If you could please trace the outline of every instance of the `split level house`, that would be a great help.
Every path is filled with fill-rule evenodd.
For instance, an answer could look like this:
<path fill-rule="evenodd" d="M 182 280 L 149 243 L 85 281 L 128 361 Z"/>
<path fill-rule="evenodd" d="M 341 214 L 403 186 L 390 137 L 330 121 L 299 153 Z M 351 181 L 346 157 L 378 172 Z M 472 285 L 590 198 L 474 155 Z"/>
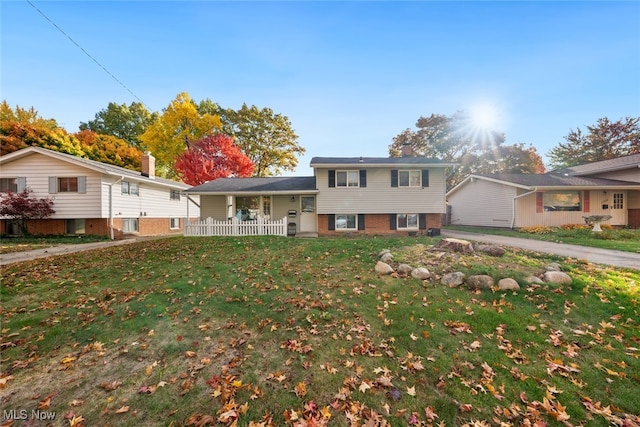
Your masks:
<path fill-rule="evenodd" d="M 382 158 L 378 157 L 314 157 L 310 164 L 314 172 L 314 176 L 290 177 L 222 178 L 185 190 L 186 194 L 200 197 L 200 218 L 221 222 L 228 221 L 245 222 L 258 221 L 265 218 L 286 223 L 288 235 L 314 236 L 340 235 L 346 233 L 375 235 L 396 234 L 415 234 L 440 228 L 445 211 L 446 173 L 455 164 L 421 157 Z"/>
<path fill-rule="evenodd" d="M 182 233 L 186 217 L 200 217 L 197 196 L 187 197 L 184 192 L 192 186 L 155 176 L 155 160 L 150 153 L 143 154 L 141 171 L 136 171 L 38 147 L 31 146 L 0 157 L 0 192 L 20 192 L 26 188 L 30 188 L 33 197 L 41 198 L 46 197 L 53 199 L 55 213 L 48 219 L 28 221 L 29 231 L 33 234 L 55 235 L 60 234 L 83 234 L 102 235 L 117 239 L 130 235 L 140 236 Z M 8 218 L 0 218 L 0 231 L 3 235 L 16 233 L 18 229 Z"/>
<path fill-rule="evenodd" d="M 503 174 L 471 175 L 447 193 L 447 198 L 450 208 L 450 224 L 457 225 L 515 228 L 538 226 L 557 226 L 569 224 L 584 224 L 589 217 L 599 215 L 612 217 L 604 224 L 621 227 L 640 228 L 640 154 L 628 156 L 571 167 L 542 174 Z"/>

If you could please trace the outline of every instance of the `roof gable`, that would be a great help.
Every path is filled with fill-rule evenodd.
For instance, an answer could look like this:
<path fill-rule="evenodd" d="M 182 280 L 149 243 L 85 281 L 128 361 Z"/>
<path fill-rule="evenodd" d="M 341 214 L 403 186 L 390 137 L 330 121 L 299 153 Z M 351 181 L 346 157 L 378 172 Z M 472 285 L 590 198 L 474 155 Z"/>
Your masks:
<path fill-rule="evenodd" d="M 564 174 L 576 176 L 589 175 L 599 173 L 615 171 L 633 168 L 640 168 L 640 153 L 637 154 L 601 161 L 580 165 L 570 167 L 554 171 L 550 173 Z"/>
<path fill-rule="evenodd" d="M 156 177 L 147 177 L 136 171 L 80 157 L 35 146 L 30 146 L 14 152 L 0 157 L 0 164 L 5 164 L 15 160 L 38 154 L 53 158 L 80 166 L 87 169 L 103 174 L 124 177 L 142 182 L 146 182 L 161 186 L 183 189 L 189 188 L 192 186 L 177 181 Z"/>
<path fill-rule="evenodd" d="M 242 178 L 237 177 L 216 179 L 187 190 L 188 193 L 196 193 L 200 194 L 207 193 L 211 194 L 214 193 L 222 194 L 235 193 L 265 193 L 310 192 L 316 192 L 316 182 L 315 177 L 311 176 L 305 177 L 264 177 Z"/>

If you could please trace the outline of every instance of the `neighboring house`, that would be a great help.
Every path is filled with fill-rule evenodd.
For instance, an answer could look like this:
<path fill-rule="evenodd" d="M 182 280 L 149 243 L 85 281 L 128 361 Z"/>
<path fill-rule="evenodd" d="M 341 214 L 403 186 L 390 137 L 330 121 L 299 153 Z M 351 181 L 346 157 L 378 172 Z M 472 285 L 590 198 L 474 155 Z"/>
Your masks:
<path fill-rule="evenodd" d="M 607 225 L 640 228 L 640 154 L 571 167 L 543 174 L 503 174 L 471 175 L 446 194 L 450 209 L 450 225 L 461 225 L 517 228 L 535 226 L 556 226 L 568 224 L 585 224 L 584 216 L 595 215 L 612 215 Z"/>
<path fill-rule="evenodd" d="M 20 192 L 26 188 L 32 189 L 32 197 L 49 197 L 53 199 L 55 214 L 47 219 L 28 222 L 29 230 L 34 234 L 84 234 L 103 235 L 118 239 L 126 235 L 152 235 L 182 233 L 185 217 L 200 217 L 197 201 L 189 200 L 184 191 L 192 187 L 179 182 L 155 177 L 155 159 L 147 152 L 142 158 L 142 172 L 135 171 L 38 147 L 28 147 L 0 157 L 0 192 Z M 0 231 L 4 234 L 12 234 L 15 230 L 10 220 L 0 219 Z"/>
<path fill-rule="evenodd" d="M 314 171 L 314 176 L 306 177 L 236 178 L 220 179 L 191 188 L 185 193 L 201 196 L 201 217 L 221 221 L 230 219 L 251 220 L 259 216 L 267 217 L 276 220 L 284 219 L 299 235 L 334 235 L 346 232 L 369 234 L 403 234 L 416 233 L 432 228 L 440 228 L 442 215 L 445 211 L 445 192 L 446 170 L 455 164 L 421 157 L 378 158 L 364 157 L 347 158 L 335 157 L 314 157 L 310 164 Z"/>

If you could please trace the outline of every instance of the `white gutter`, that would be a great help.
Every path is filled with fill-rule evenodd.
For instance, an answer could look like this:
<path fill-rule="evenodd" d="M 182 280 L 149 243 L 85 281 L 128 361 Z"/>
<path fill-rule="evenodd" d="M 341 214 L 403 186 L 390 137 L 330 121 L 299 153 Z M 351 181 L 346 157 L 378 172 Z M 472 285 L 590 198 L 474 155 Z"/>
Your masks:
<path fill-rule="evenodd" d="M 513 229 L 515 225 L 516 213 L 516 199 L 533 194 L 537 192 L 537 188 L 535 188 L 529 192 L 513 197 L 513 203 L 512 216 L 511 227 L 509 228 Z"/>

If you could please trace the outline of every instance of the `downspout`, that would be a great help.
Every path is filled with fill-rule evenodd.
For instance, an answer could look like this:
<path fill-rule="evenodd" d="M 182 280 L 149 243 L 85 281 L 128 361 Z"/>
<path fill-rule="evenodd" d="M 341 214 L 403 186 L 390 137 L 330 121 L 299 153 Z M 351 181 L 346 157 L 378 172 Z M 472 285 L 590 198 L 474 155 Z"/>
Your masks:
<path fill-rule="evenodd" d="M 516 209 L 516 199 L 533 194 L 537 192 L 537 188 L 534 188 L 532 191 L 516 196 L 513 199 L 512 219 L 511 226 L 510 228 L 513 229 L 515 225 Z"/>
<path fill-rule="evenodd" d="M 114 182 L 110 184 L 109 189 L 109 230 L 110 238 L 111 240 L 115 240 L 113 221 L 113 186 L 121 182 L 124 178 L 124 176 L 119 176 L 121 177 Z"/>

